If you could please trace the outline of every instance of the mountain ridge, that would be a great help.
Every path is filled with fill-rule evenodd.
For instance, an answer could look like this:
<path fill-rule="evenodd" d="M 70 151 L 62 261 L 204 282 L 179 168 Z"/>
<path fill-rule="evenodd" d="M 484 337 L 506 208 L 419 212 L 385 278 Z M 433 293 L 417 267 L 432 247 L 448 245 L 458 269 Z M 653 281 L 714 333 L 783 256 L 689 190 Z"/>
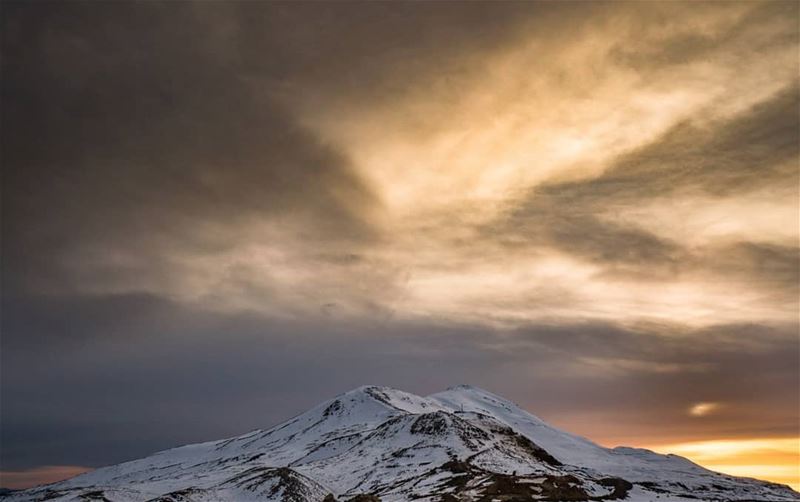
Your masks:
<path fill-rule="evenodd" d="M 4 495 L 3 501 L 64 501 L 159 502 L 254 501 L 321 502 L 327 500 L 377 497 L 386 501 L 473 501 L 477 502 L 538 500 L 723 501 L 779 501 L 800 500 L 800 495 L 784 485 L 714 473 L 681 457 L 626 447 L 609 449 L 554 427 L 501 396 L 473 386 L 461 385 L 424 397 L 388 387 L 366 385 L 338 395 L 272 428 L 255 430 L 239 436 L 163 450 L 147 457 L 98 469 L 61 482 Z"/>

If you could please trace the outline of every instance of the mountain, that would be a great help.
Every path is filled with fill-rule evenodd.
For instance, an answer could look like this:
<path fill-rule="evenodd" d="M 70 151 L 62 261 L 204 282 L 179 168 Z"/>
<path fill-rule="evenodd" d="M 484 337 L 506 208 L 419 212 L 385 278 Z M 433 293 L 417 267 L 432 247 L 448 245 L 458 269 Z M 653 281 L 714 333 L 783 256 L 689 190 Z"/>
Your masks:
<path fill-rule="evenodd" d="M 95 470 L 65 481 L 5 495 L 3 501 L 41 501 L 186 502 L 243 501 L 330 502 L 334 500 L 359 502 L 392 501 L 452 502 L 621 500 L 638 501 L 798 501 L 800 495 L 786 486 L 712 472 L 676 455 L 661 455 L 644 449 L 624 448 L 609 449 L 553 427 L 501 397 L 475 387 L 458 386 L 425 398 L 387 387 L 364 386 L 336 397 L 278 426 L 228 439 L 173 448 L 141 459 Z"/>

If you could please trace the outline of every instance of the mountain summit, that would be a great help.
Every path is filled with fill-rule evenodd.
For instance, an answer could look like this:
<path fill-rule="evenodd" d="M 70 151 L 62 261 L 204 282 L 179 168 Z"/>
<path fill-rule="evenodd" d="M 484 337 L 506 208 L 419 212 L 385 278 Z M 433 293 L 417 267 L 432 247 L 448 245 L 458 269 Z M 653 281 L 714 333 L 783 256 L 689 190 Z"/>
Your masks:
<path fill-rule="evenodd" d="M 551 426 L 502 397 L 472 386 L 457 386 L 425 398 L 387 387 L 364 386 L 333 398 L 271 429 L 258 430 L 233 438 L 170 449 L 142 459 L 99 469 L 62 482 L 10 494 L 3 500 L 18 501 L 206 502 L 217 501 L 263 501 L 316 502 L 342 500 L 362 502 L 423 500 L 448 502 L 628 500 L 633 501 L 800 501 L 800 495 L 786 486 L 711 472 L 681 457 L 632 448 L 609 449 Z"/>

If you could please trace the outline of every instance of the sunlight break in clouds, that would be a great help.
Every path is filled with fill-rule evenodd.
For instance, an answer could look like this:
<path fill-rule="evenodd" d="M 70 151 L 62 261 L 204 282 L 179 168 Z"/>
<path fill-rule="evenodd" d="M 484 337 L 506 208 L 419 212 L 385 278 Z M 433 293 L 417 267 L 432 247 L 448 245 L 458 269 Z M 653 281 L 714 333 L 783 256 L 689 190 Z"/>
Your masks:
<path fill-rule="evenodd" d="M 705 416 L 713 412 L 719 408 L 719 403 L 709 402 L 702 402 L 694 405 L 690 407 L 688 411 L 691 416 L 700 417 Z"/>
<path fill-rule="evenodd" d="M 369 252 L 372 258 L 404 268 L 406 294 L 390 305 L 400 316 L 430 316 L 456 320 L 494 319 L 512 323 L 541 318 L 570 317 L 632 319 L 679 319 L 695 325 L 793 318 L 792 300 L 779 304 L 763 302 L 763 291 L 753 288 L 753 276 L 730 282 L 731 277 L 707 276 L 682 265 L 655 277 L 613 277 L 603 264 L 573 258 L 569 249 L 553 249 L 547 241 L 516 254 L 474 228 L 494 225 L 541 186 L 558 182 L 591 182 L 610 170 L 621 155 L 647 147 L 673 128 L 689 123 L 709 131 L 766 100 L 794 81 L 795 48 L 789 45 L 764 53 L 747 47 L 769 37 L 766 31 L 737 28 L 759 8 L 753 4 L 726 4 L 700 11 L 690 24 L 666 22 L 652 32 L 633 28 L 625 9 L 609 9 L 589 25 L 576 21 L 581 38 L 529 35 L 541 27 L 524 25 L 508 44 L 489 54 L 469 55 L 451 63 L 459 73 L 440 72 L 421 77 L 419 86 L 383 102 L 350 103 L 333 108 L 335 115 L 299 106 L 307 124 L 348 152 L 358 170 L 379 195 L 385 212 L 375 217 L 387 239 Z M 759 191 L 743 188 L 730 196 L 712 196 L 690 185 L 666 198 L 657 193 L 632 201 L 609 199 L 606 205 L 592 208 L 598 217 L 664 236 L 665 243 L 695 255 L 698 241 L 706 245 L 743 240 L 768 241 L 791 246 L 797 240 L 796 189 L 779 182 Z M 691 55 L 670 65 L 658 66 L 663 42 L 689 36 L 722 37 L 732 34 L 736 43 L 715 46 L 696 60 Z M 634 65 L 630 61 L 652 50 L 651 59 Z M 547 211 L 569 213 L 573 207 L 548 207 Z M 667 12 L 681 7 L 661 4 L 653 8 Z M 778 31 L 788 28 L 778 19 L 771 21 Z M 625 54 L 629 47 L 643 47 L 639 53 Z M 676 149 L 674 162 L 682 162 L 683 152 Z M 347 108 L 349 117 L 341 118 L 341 108 Z M 691 261 L 675 254 L 675 261 Z"/>
<path fill-rule="evenodd" d="M 142 206 L 157 223 L 138 246 L 121 245 L 122 239 L 97 237 L 67 249 L 55 264 L 78 291 L 96 295 L 145 292 L 228 313 L 249 310 L 284 318 L 404 319 L 514 327 L 529 322 L 559 319 L 611 320 L 627 323 L 676 320 L 699 328 L 721 323 L 794 322 L 796 306 L 796 217 L 797 185 L 792 183 L 797 156 L 790 113 L 797 86 L 795 46 L 786 42 L 795 28 L 778 4 L 732 3 L 703 5 L 687 17 L 688 4 L 598 4 L 590 17 L 540 6 L 541 15 L 517 18 L 493 43 L 474 51 L 435 47 L 417 58 L 351 70 L 377 85 L 368 92 L 353 93 L 351 79 L 321 84 L 303 73 L 275 82 L 243 68 L 236 91 L 256 103 L 239 114 L 255 124 L 229 133 L 237 147 L 232 167 L 214 171 L 213 156 L 190 151 L 198 172 L 199 193 L 177 194 L 165 208 Z M 222 30 L 210 41 L 225 40 L 220 50 L 237 46 L 238 31 Z M 182 203 L 198 214 L 185 226 Z M 289 126 L 264 123 L 260 114 L 288 122 Z M 572 26 L 567 32 L 550 26 L 556 18 Z M 157 228 L 170 223 L 173 212 L 180 231 Z M 43 285 L 53 294 L 63 290 L 51 281 Z M 298 198 L 284 188 L 293 186 L 307 195 Z M 776 129 L 765 134 L 759 120 Z M 215 101 L 199 104 L 215 110 Z M 685 48 L 699 43 L 696 54 Z"/>

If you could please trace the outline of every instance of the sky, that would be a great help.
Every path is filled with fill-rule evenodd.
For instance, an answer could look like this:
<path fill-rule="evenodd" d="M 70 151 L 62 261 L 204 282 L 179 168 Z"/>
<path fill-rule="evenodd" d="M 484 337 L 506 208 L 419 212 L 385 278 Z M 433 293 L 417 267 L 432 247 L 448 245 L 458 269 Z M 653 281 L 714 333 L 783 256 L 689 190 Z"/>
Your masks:
<path fill-rule="evenodd" d="M 605 444 L 638 446 L 682 454 L 715 469 L 790 483 L 800 490 L 800 229 L 800 8 L 796 2 L 467 2 L 151 2 L 2 3 L 2 336 L 0 486 L 30 486 L 186 443 L 217 439 L 271 426 L 339 393 L 364 384 L 388 385 L 423 395 L 460 383 L 475 384 L 513 400 L 554 425 Z"/>

